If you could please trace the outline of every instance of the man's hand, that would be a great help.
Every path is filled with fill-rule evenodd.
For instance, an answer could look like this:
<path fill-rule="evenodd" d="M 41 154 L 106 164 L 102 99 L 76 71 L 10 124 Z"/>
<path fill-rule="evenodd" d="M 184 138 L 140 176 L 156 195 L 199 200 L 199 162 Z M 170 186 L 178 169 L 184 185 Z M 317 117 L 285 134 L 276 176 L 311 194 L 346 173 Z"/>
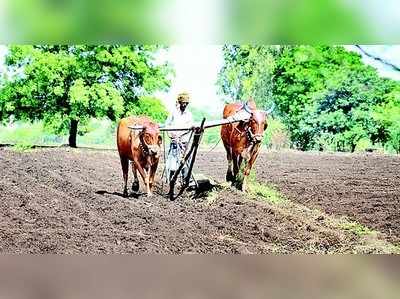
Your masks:
<path fill-rule="evenodd" d="M 172 143 L 178 143 L 179 139 L 179 135 L 176 133 L 171 132 L 169 137 L 170 137 Z"/>

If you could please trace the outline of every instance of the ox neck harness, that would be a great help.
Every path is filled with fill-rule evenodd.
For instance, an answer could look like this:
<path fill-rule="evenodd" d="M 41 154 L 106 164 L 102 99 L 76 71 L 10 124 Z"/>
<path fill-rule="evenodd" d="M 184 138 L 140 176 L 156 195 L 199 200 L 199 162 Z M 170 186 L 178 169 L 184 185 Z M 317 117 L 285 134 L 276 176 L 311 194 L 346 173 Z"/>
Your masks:
<path fill-rule="evenodd" d="M 246 130 L 247 138 L 249 139 L 250 143 L 257 143 L 261 142 L 261 138 L 263 137 L 262 134 L 254 134 L 252 131 L 250 126 L 248 125 Z"/>
<path fill-rule="evenodd" d="M 254 151 L 255 153 L 259 147 L 260 144 L 262 139 L 262 135 L 260 134 L 254 134 L 251 129 L 251 126 L 247 122 L 245 133 L 246 133 L 246 137 L 248 141 L 248 144 L 246 150 L 250 153 L 248 154 L 253 155 Z M 261 135 L 261 139 L 260 137 Z"/>
<path fill-rule="evenodd" d="M 254 134 L 251 129 L 250 123 L 252 119 L 252 112 L 251 108 L 247 102 L 243 104 L 243 105 L 239 111 L 243 111 L 243 110 L 249 115 L 251 115 L 249 119 L 248 120 L 243 122 L 243 131 L 240 131 L 237 127 L 236 125 L 235 129 L 239 132 L 240 135 L 245 135 L 250 146 L 254 145 L 261 142 L 263 135 L 264 134 Z M 258 124 L 259 128 L 260 124 Z"/>
<path fill-rule="evenodd" d="M 140 139 L 139 146 L 139 147 L 142 153 L 142 155 L 146 162 L 146 164 L 145 168 L 148 169 L 153 166 L 154 162 L 153 160 L 153 156 L 151 155 L 150 154 L 149 146 L 148 145 L 145 141 L 143 137 L 143 132 L 141 132 L 139 136 L 139 141 Z"/>
<path fill-rule="evenodd" d="M 250 120 L 244 123 L 244 131 L 242 132 L 239 131 L 236 126 L 236 129 L 243 135 L 245 134 L 249 143 L 250 143 L 250 146 L 261 142 L 263 135 L 261 134 L 254 134 L 251 129 L 250 122 Z"/>
<path fill-rule="evenodd" d="M 145 156 L 149 154 L 149 150 L 148 146 L 145 141 L 143 137 L 144 133 L 142 131 L 139 135 L 139 141 L 140 139 L 139 146 L 139 147 L 143 154 Z"/>

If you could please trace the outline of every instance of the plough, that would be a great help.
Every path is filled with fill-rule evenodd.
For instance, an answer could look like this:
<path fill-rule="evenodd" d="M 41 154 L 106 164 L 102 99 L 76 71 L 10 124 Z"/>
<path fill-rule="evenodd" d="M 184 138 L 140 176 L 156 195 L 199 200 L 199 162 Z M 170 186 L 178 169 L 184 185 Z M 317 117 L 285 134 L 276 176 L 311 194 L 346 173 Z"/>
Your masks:
<path fill-rule="evenodd" d="M 201 122 L 188 127 L 173 127 L 160 125 L 160 131 L 166 132 L 167 131 L 187 131 L 188 133 L 192 133 L 185 152 L 181 158 L 177 169 L 170 178 L 168 173 L 166 176 L 169 186 L 168 197 L 169 195 L 170 200 L 174 200 L 180 196 L 184 191 L 188 189 L 192 179 L 194 182 L 194 186 L 197 191 L 204 191 L 208 188 L 212 188 L 213 184 L 207 179 L 197 180 L 192 176 L 192 172 L 199 146 L 205 129 L 243 121 L 248 121 L 251 115 L 247 110 L 242 110 L 235 115 L 226 119 L 207 121 L 204 117 Z M 144 128 L 141 126 L 130 126 L 129 128 L 133 130 L 140 130 Z M 186 167 L 187 171 L 184 171 Z"/>

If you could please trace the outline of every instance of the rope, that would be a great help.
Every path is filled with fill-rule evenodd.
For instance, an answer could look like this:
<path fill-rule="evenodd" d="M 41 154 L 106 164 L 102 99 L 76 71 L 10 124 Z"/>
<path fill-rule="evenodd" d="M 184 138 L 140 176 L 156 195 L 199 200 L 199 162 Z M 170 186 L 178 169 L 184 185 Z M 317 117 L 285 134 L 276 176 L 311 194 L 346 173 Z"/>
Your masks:
<path fill-rule="evenodd" d="M 219 140 L 217 142 L 206 154 L 209 154 L 210 153 L 215 149 L 222 139 L 220 137 Z"/>
<path fill-rule="evenodd" d="M 165 143 L 166 142 L 165 137 L 165 133 L 163 130 L 163 153 L 164 167 L 161 178 L 162 182 L 162 186 L 161 189 L 163 193 L 164 187 L 164 180 L 163 178 L 164 174 L 165 174 L 167 178 L 168 174 L 164 173 L 166 172 L 166 161 L 165 154 L 166 150 Z"/>

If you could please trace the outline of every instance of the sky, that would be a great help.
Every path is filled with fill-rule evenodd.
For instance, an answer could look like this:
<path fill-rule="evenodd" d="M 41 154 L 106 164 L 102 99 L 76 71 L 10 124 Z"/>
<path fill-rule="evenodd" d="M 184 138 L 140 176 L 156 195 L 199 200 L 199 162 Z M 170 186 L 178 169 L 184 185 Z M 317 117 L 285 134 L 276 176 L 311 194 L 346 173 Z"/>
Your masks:
<path fill-rule="evenodd" d="M 399 67 L 400 67 L 400 45 L 362 45 L 362 48 L 372 55 L 380 57 Z M 362 55 L 364 63 L 372 66 L 377 69 L 380 76 L 389 78 L 400 81 L 400 72 L 392 69 L 391 67 L 383 65 L 382 63 L 375 60 L 365 55 L 358 49 L 354 46 L 349 45 L 344 47 L 348 50 L 354 51 Z"/>
<path fill-rule="evenodd" d="M 223 102 L 222 97 L 218 95 L 216 84 L 218 73 L 223 64 L 222 50 L 222 46 L 216 46 L 182 45 L 172 46 L 161 55 L 163 59 L 168 60 L 175 70 L 175 77 L 172 81 L 172 85 L 168 93 L 159 93 L 158 95 L 170 110 L 175 106 L 177 94 L 184 91 L 188 92 L 191 96 L 191 105 L 198 108 L 222 111 Z"/>

